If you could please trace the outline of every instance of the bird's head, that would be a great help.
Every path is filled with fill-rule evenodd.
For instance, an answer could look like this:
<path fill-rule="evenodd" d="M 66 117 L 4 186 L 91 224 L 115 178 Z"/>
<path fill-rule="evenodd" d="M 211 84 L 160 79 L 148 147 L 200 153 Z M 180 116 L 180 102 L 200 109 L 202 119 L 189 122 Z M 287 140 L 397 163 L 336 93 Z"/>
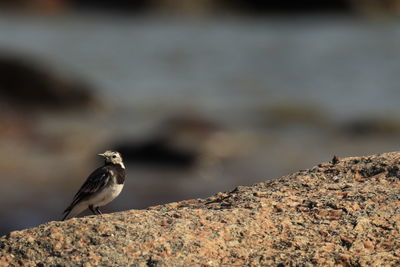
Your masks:
<path fill-rule="evenodd" d="M 108 163 L 114 164 L 118 164 L 121 165 L 122 168 L 125 168 L 122 158 L 119 152 L 117 152 L 108 150 L 103 153 L 97 155 L 104 157 L 106 165 Z"/>

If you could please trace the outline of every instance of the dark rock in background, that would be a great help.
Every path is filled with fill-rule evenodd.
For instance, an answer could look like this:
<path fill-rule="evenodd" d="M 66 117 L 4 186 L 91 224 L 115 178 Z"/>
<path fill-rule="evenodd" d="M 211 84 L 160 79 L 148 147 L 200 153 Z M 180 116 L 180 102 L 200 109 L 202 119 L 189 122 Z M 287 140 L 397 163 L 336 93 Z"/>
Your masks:
<path fill-rule="evenodd" d="M 353 5 L 352 1 L 346 0 L 327 0 L 323 1 L 317 0 L 293 1 L 289 0 L 266 0 L 268 1 L 258 0 L 249 1 L 243 0 L 221 0 L 222 5 L 235 9 L 236 11 L 256 13 L 269 13 L 283 14 L 290 13 L 294 14 L 309 13 L 349 13 L 353 12 Z"/>
<path fill-rule="evenodd" d="M 123 144 L 119 144 L 115 146 L 115 150 L 120 152 L 124 157 L 125 161 L 134 164 L 150 166 L 171 167 L 184 167 L 182 168 L 190 167 L 194 165 L 197 159 L 196 152 L 192 151 L 184 151 L 170 147 L 168 140 L 161 138 L 150 140 L 145 140 L 142 142 L 126 142 Z"/>
<path fill-rule="evenodd" d="M 25 0 L 13 1 L 9 0 L 0 2 L 0 7 L 5 9 L 31 11 L 38 13 L 44 13 L 51 14 L 63 12 L 73 9 L 96 10 L 101 10 L 109 12 L 132 13 L 145 13 L 162 11 L 168 13 L 188 15 L 233 13 L 240 14 L 248 14 L 252 15 L 259 14 L 314 14 L 325 13 L 348 14 L 398 14 L 400 10 L 399 0 L 324 0 L 326 1 L 314 0 L 297 1 L 287 0 L 255 0 L 251 1 L 241 0 L 203 0 L 199 1 L 175 0 L 139 0 L 135 1 L 123 0 L 112 1 L 102 0 L 54 0 L 50 1 L 36 0 Z"/>
<path fill-rule="evenodd" d="M 179 168 L 189 168 L 194 166 L 200 159 L 204 157 L 203 153 L 207 153 L 206 148 L 206 144 L 221 128 L 217 123 L 202 117 L 194 115 L 192 116 L 182 116 L 182 115 L 165 120 L 157 130 L 148 137 L 141 140 L 130 140 L 111 146 L 122 154 L 125 161 L 132 164 Z"/>
<path fill-rule="evenodd" d="M 356 118 L 344 124 L 339 128 L 341 133 L 348 136 L 356 138 L 364 137 L 377 136 L 398 136 L 400 133 L 400 120 L 394 117 L 389 117 L 366 117 Z"/>
<path fill-rule="evenodd" d="M 9 105 L 26 111 L 39 110 L 50 110 L 54 111 L 73 110 L 75 111 L 86 108 L 93 107 L 97 101 L 88 86 L 75 78 L 65 77 L 46 66 L 32 60 L 26 59 L 21 56 L 12 56 L 2 55 L 0 58 L 0 101 L 8 103 Z"/>

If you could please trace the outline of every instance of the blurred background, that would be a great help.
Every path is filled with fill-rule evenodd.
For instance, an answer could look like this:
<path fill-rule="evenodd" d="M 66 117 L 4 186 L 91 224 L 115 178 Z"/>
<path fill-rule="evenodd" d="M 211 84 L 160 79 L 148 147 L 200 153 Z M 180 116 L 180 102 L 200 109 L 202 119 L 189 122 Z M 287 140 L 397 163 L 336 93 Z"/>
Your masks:
<path fill-rule="evenodd" d="M 0 234 L 58 219 L 90 172 L 103 163 L 97 154 L 109 149 L 121 151 L 127 166 L 127 179 L 125 188 L 119 197 L 101 210 L 108 212 L 137 209 L 168 202 L 208 196 L 217 192 L 231 190 L 238 185 L 247 185 L 288 174 L 331 159 L 335 155 L 341 157 L 393 151 L 397 150 L 400 131 L 400 20 L 400 0 L 307 0 L 303 1 L 213 0 L 114 0 L 1 0 L 0 8 Z"/>

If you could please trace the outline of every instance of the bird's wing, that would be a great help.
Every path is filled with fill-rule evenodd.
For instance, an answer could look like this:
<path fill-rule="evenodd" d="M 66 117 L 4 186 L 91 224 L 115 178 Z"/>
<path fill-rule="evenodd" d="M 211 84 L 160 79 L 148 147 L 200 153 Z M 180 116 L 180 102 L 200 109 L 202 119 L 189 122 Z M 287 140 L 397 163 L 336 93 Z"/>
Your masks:
<path fill-rule="evenodd" d="M 104 188 L 105 188 L 112 178 L 111 177 L 111 173 L 109 169 L 105 166 L 104 166 L 95 170 L 87 179 L 76 194 L 70 206 L 71 208 L 84 199 L 85 199 L 91 195 L 96 193 L 100 191 Z"/>

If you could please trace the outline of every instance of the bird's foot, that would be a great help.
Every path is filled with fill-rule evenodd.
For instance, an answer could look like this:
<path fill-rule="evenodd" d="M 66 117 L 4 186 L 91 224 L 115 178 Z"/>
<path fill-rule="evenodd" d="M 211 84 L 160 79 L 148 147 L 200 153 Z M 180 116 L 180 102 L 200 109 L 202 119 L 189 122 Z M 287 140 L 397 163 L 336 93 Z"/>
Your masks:
<path fill-rule="evenodd" d="M 92 204 L 91 206 L 90 204 L 89 209 L 94 215 L 97 215 L 97 213 Z"/>
<path fill-rule="evenodd" d="M 102 215 L 102 213 L 99 209 L 99 207 L 96 207 L 95 209 L 97 213 L 97 214 Z"/>

